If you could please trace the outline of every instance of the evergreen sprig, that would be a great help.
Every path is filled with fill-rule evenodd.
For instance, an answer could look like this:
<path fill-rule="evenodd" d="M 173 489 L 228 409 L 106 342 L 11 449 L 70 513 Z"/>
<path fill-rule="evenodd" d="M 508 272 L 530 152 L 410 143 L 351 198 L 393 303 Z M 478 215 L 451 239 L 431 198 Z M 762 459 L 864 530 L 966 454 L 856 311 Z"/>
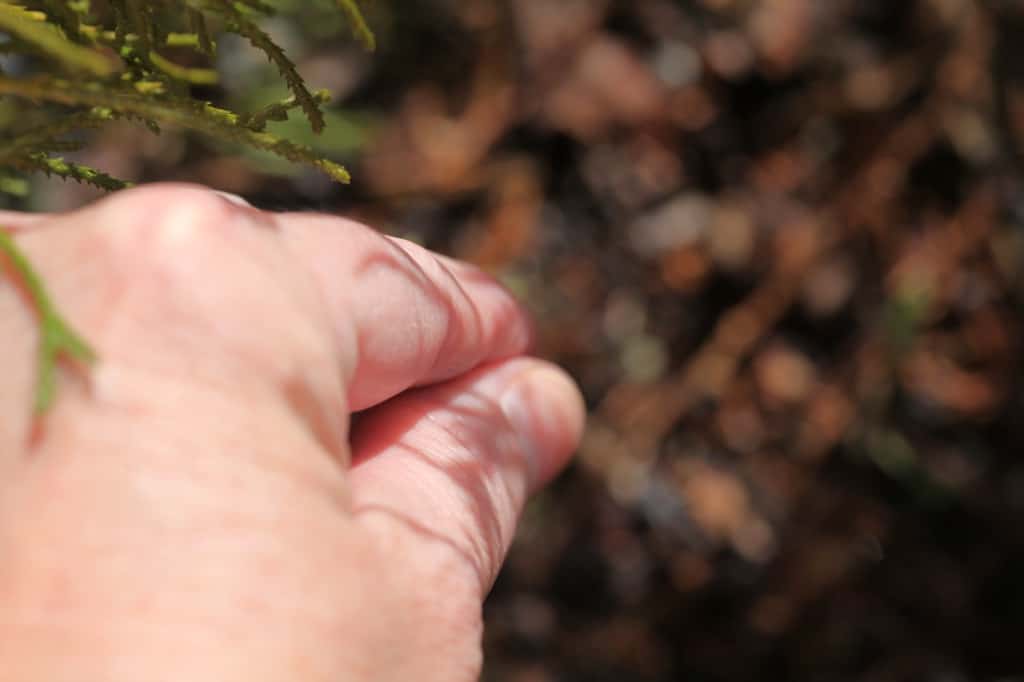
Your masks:
<path fill-rule="evenodd" d="M 114 191 L 129 185 L 100 171 L 62 158 L 59 153 L 80 148 L 83 142 L 72 133 L 99 127 L 118 119 L 140 122 L 156 134 L 167 125 L 273 153 L 289 161 L 311 165 L 339 182 L 349 183 L 349 174 L 342 165 L 266 130 L 266 122 L 285 120 L 293 109 L 301 109 L 315 133 L 326 127 L 322 106 L 330 100 L 329 92 L 310 90 L 293 62 L 258 23 L 277 10 L 270 0 L 43 0 L 19 2 L 0 2 L 0 52 L 9 58 L 0 70 L 0 99 L 13 113 L 0 127 L 0 192 L 24 190 L 19 173 L 44 173 Z M 216 34 L 235 33 L 263 52 L 279 71 L 291 95 L 251 113 L 233 112 L 192 96 L 192 86 L 215 84 L 218 76 L 210 66 L 216 52 Z M 53 402 L 58 360 L 63 357 L 88 364 L 96 355 L 59 314 L 42 281 L 10 235 L 0 225 L 0 263 L 22 282 L 39 315 L 41 335 L 35 405 L 42 412 Z M 335 0 L 356 38 L 371 50 L 375 41 L 355 0 Z M 193 53 L 182 59 L 182 51 Z"/>
<path fill-rule="evenodd" d="M 7 34 L 6 53 L 20 53 L 43 60 L 41 65 L 3 74 L 0 95 L 32 107 L 32 129 L 0 129 L 0 173 L 29 168 L 56 172 L 60 164 L 40 165 L 39 155 L 66 150 L 60 139 L 77 128 L 68 124 L 70 119 L 89 129 L 104 121 L 123 118 L 141 121 L 156 133 L 165 125 L 179 127 L 274 153 L 288 160 L 314 166 L 340 182 L 349 182 L 348 173 L 338 164 L 315 154 L 312 150 L 265 132 L 265 121 L 285 119 L 293 108 L 301 109 L 314 132 L 320 133 L 326 125 L 322 107 L 330 98 L 321 91 L 312 92 L 285 51 L 259 25 L 259 20 L 276 12 L 274 5 L 264 0 L 45 0 L 20 4 L 0 1 L 0 34 Z M 231 112 L 192 97 L 191 86 L 216 84 L 217 74 L 209 65 L 217 49 L 213 36 L 216 32 L 236 33 L 266 55 L 279 72 L 291 95 L 254 113 Z M 374 46 L 373 37 L 355 0 L 336 0 L 340 11 L 347 17 L 355 36 L 369 48 Z M 110 189 L 109 179 L 99 173 L 58 173 L 64 176 Z M 195 55 L 184 64 L 169 57 L 172 51 L 191 50 Z M 82 109 L 107 111 L 103 119 L 79 116 Z M 35 106 L 39 101 L 58 106 L 42 110 Z"/>
<path fill-rule="evenodd" d="M 63 356 L 82 363 L 91 363 L 97 358 L 88 343 L 79 336 L 60 314 L 49 295 L 42 280 L 32 267 L 26 256 L 18 249 L 12 237 L 0 228 L 0 255 L 6 258 L 14 272 L 21 280 L 33 301 L 40 320 L 41 337 L 35 400 L 35 408 L 38 413 L 46 411 L 52 404 L 56 390 L 56 373 L 58 360 Z"/>

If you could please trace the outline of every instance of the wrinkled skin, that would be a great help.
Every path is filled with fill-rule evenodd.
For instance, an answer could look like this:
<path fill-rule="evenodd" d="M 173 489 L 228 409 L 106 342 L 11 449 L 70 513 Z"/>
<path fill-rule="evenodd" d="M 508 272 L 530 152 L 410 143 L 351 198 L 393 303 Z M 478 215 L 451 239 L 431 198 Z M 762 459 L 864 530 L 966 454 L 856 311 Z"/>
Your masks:
<path fill-rule="evenodd" d="M 530 324 L 506 292 L 477 270 L 338 218 L 309 214 L 267 214 L 197 186 L 155 185 L 119 193 L 73 213 L 39 216 L 0 214 L 44 279 L 63 314 L 93 344 L 102 360 L 89 370 L 64 367 L 57 402 L 41 421 L 31 414 L 38 328 L 30 304 L 8 278 L 0 282 L 0 651 L 4 679 L 31 681 L 434 680 L 475 680 L 480 669 L 481 604 L 509 545 L 524 499 L 561 469 L 580 438 L 584 411 L 576 388 L 560 370 L 528 356 Z"/>

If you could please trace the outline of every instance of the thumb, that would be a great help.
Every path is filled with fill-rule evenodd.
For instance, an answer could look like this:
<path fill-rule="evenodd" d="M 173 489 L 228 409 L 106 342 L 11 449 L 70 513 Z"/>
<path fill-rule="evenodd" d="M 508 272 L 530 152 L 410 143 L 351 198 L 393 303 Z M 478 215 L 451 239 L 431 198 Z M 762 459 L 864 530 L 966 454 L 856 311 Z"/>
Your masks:
<path fill-rule="evenodd" d="M 488 590 L 506 553 L 527 496 L 560 472 L 579 443 L 584 421 L 584 406 L 577 387 L 564 372 L 540 360 L 519 358 L 481 368 L 451 382 L 407 392 L 371 411 L 355 425 L 352 439 L 354 463 L 350 478 L 355 514 L 385 518 L 387 522 L 443 541 L 474 569 L 479 578 L 482 593 Z"/>

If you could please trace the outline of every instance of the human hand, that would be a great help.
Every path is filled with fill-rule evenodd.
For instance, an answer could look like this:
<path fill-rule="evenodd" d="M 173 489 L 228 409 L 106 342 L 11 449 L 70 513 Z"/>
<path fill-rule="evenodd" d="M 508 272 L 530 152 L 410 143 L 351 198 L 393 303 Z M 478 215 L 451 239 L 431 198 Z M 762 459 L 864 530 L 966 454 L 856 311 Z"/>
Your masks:
<path fill-rule="evenodd" d="M 338 218 L 309 214 L 271 214 L 240 205 L 201 187 L 156 185 L 123 192 L 73 213 L 47 216 L 3 215 L 69 321 L 95 346 L 101 361 L 86 373 L 64 371 L 57 404 L 42 421 L 31 415 L 37 332 L 31 309 L 15 287 L 0 283 L 0 646 L 0 679 L 30 682 L 229 680 L 472 680 L 480 670 L 481 605 L 511 540 L 524 499 L 562 468 L 581 435 L 584 408 L 572 381 L 547 363 L 521 356 L 529 345 L 529 324 L 507 293 L 477 270 Z"/>

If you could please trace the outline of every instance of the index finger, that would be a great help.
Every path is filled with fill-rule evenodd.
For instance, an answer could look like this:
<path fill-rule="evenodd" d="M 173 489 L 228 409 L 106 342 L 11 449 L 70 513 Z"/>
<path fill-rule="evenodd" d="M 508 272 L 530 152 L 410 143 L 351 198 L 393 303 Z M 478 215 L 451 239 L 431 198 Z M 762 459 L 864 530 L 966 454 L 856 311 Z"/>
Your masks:
<path fill-rule="evenodd" d="M 460 375 L 485 362 L 515 356 L 528 350 L 533 333 L 528 317 L 506 289 L 478 268 L 437 255 L 409 241 L 386 237 L 358 223 L 327 215 L 290 213 L 274 216 L 290 249 L 314 277 L 341 336 L 345 336 L 349 324 L 354 331 L 358 358 L 348 385 L 349 409 L 360 410 L 383 402 L 409 388 L 443 381 Z"/>
<path fill-rule="evenodd" d="M 43 213 L 32 213 L 4 210 L 0 210 L 0 227 L 6 228 L 14 231 L 18 231 L 44 222 L 51 215 Z"/>

